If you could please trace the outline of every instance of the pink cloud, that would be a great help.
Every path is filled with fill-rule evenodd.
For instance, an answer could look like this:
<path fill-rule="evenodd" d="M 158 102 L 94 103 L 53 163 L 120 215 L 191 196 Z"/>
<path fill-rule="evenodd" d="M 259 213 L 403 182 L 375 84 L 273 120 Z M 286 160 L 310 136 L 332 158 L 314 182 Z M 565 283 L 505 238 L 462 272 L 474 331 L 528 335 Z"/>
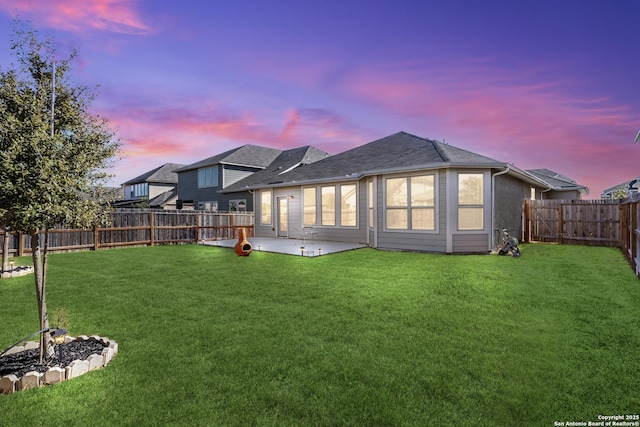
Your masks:
<path fill-rule="evenodd" d="M 81 1 L 69 0 L 0 0 L 0 8 L 12 15 L 24 16 L 53 28 L 78 33 L 90 30 L 104 31 L 127 34 L 147 34 L 153 30 L 142 20 L 135 8 L 135 0 L 85 0 Z"/>
<path fill-rule="evenodd" d="M 418 72 L 406 68 L 358 70 L 346 79 L 339 89 L 352 99 L 376 106 L 394 117 L 410 117 L 428 132 L 438 132 L 428 137 L 445 138 L 451 144 L 505 161 L 512 162 L 522 168 L 548 168 L 572 177 L 582 184 L 591 186 L 591 197 L 599 197 L 601 190 L 638 173 L 638 168 L 628 160 L 639 148 L 632 145 L 630 135 L 638 125 L 628 106 L 616 104 L 608 98 L 584 98 L 571 92 L 577 85 L 570 86 L 564 81 L 530 83 L 531 76 L 519 81 L 518 76 L 479 68 L 452 67 L 445 70 L 422 69 Z"/>
<path fill-rule="evenodd" d="M 340 115 L 325 109 L 292 109 L 285 113 L 268 114 L 236 109 L 209 101 L 204 102 L 199 99 L 176 98 L 170 99 L 148 99 L 144 96 L 129 93 L 125 96 L 119 96 L 111 92 L 108 104 L 101 104 L 100 114 L 109 118 L 123 140 L 122 152 L 129 156 L 140 155 L 168 155 L 172 153 L 196 161 L 200 158 L 216 154 L 211 145 L 227 144 L 233 146 L 250 143 L 283 149 L 312 144 L 328 151 L 337 143 L 355 145 L 363 142 L 358 132 Z"/>

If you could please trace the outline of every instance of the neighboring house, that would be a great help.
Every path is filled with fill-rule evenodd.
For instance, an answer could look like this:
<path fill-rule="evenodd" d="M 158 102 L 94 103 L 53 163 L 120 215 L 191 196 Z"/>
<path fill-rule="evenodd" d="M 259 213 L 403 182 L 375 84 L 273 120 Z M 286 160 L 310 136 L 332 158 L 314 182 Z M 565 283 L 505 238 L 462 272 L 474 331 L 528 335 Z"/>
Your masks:
<path fill-rule="evenodd" d="M 586 187 L 579 184 L 574 180 L 568 177 L 547 169 L 532 169 L 526 171 L 547 184 L 549 188 L 541 194 L 537 194 L 535 198 L 538 199 L 552 199 L 575 200 L 579 200 L 584 195 L 588 195 L 590 190 Z"/>
<path fill-rule="evenodd" d="M 232 195 L 219 195 L 219 191 L 266 167 L 280 154 L 280 150 L 252 145 L 244 145 L 239 147 L 181 168 L 177 171 L 178 175 L 178 209 L 194 209 L 212 211 L 249 211 L 253 210 L 251 192 L 242 191 Z"/>
<path fill-rule="evenodd" d="M 130 207 L 145 207 L 157 209 L 176 209 L 178 175 L 175 171 L 185 165 L 180 164 L 168 163 L 145 173 L 122 184 L 124 192 L 124 199 L 114 203 L 115 207 L 123 208 Z"/>
<path fill-rule="evenodd" d="M 395 134 L 319 161 L 289 169 L 267 169 L 221 190 L 222 194 L 246 190 L 252 191 L 255 205 L 255 236 L 302 238 L 311 231 L 318 240 L 358 242 L 379 249 L 424 251 L 446 253 L 486 253 L 495 247 L 498 230 L 506 227 L 515 237 L 522 234 L 522 200 L 553 189 L 548 183 L 512 165 L 442 143 L 403 132 Z"/>
<path fill-rule="evenodd" d="M 273 175 L 277 177 L 278 172 L 285 172 L 302 164 L 310 163 L 328 157 L 327 153 L 312 147 L 303 147 L 285 151 L 252 145 L 244 145 L 237 148 L 184 167 L 178 170 L 178 188 L 179 200 L 178 205 L 185 209 L 195 209 L 213 211 L 253 211 L 253 193 L 247 188 L 235 186 L 237 182 L 257 176 L 262 176 L 260 172 L 267 171 L 269 176 Z M 223 191 L 233 185 L 236 191 Z"/>
<path fill-rule="evenodd" d="M 635 197 L 639 190 L 640 186 L 640 175 L 628 181 L 626 181 L 612 187 L 605 189 L 601 194 L 601 199 L 610 199 L 619 198 L 619 195 L 626 192 L 626 197 Z"/>

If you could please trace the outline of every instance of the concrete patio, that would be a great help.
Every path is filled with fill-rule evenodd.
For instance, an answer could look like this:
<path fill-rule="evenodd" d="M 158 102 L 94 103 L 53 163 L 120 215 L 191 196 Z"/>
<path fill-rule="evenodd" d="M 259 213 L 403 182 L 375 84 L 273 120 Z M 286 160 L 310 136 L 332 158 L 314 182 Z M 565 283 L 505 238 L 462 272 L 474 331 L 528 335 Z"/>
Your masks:
<path fill-rule="evenodd" d="M 314 257 L 366 247 L 366 244 L 360 244 L 324 241 L 309 239 L 304 240 L 284 238 L 251 237 L 247 238 L 252 246 L 252 251 L 260 251 L 286 254 L 309 257 Z M 237 242 L 237 239 L 227 239 L 229 240 L 205 241 L 200 243 L 204 245 L 233 248 Z"/>

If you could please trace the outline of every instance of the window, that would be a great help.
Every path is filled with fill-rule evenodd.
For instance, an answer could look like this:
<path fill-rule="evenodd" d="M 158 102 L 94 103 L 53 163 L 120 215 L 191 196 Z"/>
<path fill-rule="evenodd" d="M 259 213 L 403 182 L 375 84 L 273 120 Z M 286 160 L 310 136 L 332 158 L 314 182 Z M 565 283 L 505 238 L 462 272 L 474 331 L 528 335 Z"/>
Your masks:
<path fill-rule="evenodd" d="M 206 167 L 198 169 L 198 188 L 209 187 L 214 187 L 218 186 L 218 165 L 214 166 Z"/>
<path fill-rule="evenodd" d="M 229 211 L 232 212 L 246 212 L 246 200 L 242 199 L 240 200 L 230 200 L 229 203 Z"/>
<path fill-rule="evenodd" d="M 368 184 L 368 224 L 370 228 L 374 228 L 374 202 L 373 185 L 373 181 L 369 181 Z"/>
<path fill-rule="evenodd" d="M 262 190 L 261 193 L 261 224 L 272 224 L 272 190 Z"/>
<path fill-rule="evenodd" d="M 357 216 L 356 201 L 357 197 L 355 184 L 346 184 L 340 186 L 340 226 L 357 226 Z"/>
<path fill-rule="evenodd" d="M 335 186 L 327 186 L 321 188 L 322 203 L 321 220 L 322 225 L 336 225 L 336 213 Z"/>
<path fill-rule="evenodd" d="M 316 188 L 311 187 L 309 188 L 304 188 L 303 193 L 303 224 L 307 226 L 315 225 L 317 221 L 316 208 Z"/>
<path fill-rule="evenodd" d="M 482 173 L 458 173 L 458 230 L 482 230 L 484 226 L 484 176 Z"/>
<path fill-rule="evenodd" d="M 135 184 L 130 186 L 130 198 L 133 198 L 144 197 L 148 196 L 148 183 L 138 183 L 140 184 Z"/>
<path fill-rule="evenodd" d="M 435 175 L 411 176 L 410 177 L 390 178 L 386 180 L 386 227 L 390 229 L 413 230 L 435 230 Z"/>
<path fill-rule="evenodd" d="M 198 202 L 198 210 L 203 210 L 211 212 L 218 212 L 218 201 L 200 201 L 202 202 Z"/>

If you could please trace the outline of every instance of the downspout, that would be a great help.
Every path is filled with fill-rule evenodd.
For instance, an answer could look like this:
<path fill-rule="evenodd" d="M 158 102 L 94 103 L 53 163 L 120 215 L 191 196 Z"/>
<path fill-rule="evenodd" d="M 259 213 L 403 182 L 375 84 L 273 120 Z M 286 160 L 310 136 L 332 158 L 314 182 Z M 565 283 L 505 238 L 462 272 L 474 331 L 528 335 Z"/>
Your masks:
<path fill-rule="evenodd" d="M 495 242 L 496 218 L 496 199 L 495 192 L 496 194 L 495 187 L 495 177 L 508 173 L 510 170 L 510 165 L 507 164 L 506 168 L 502 171 L 496 173 L 492 175 L 492 189 L 491 193 L 492 201 L 492 216 L 491 239 L 491 246 L 490 251 L 497 247 Z"/>

